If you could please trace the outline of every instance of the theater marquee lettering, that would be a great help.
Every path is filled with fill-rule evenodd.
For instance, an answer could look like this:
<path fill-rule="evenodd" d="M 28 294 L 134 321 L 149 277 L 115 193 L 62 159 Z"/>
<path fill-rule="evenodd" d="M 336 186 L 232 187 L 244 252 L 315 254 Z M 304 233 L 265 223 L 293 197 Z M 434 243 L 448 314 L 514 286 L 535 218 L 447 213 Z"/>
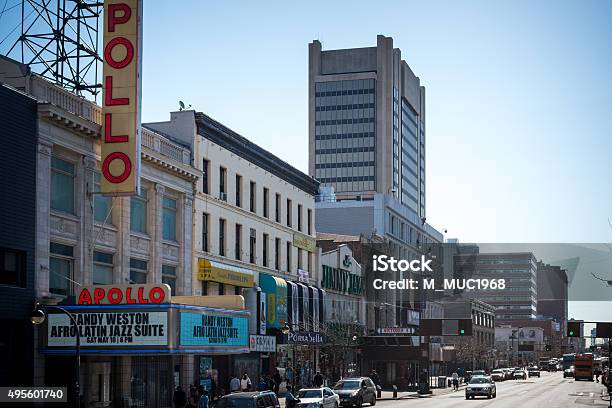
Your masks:
<path fill-rule="evenodd" d="M 83 313 L 75 312 L 74 316 L 78 327 L 82 347 L 124 346 L 166 346 L 168 342 L 168 323 L 167 312 L 99 312 Z M 76 328 L 71 322 L 68 316 L 64 314 L 50 314 L 48 320 L 48 347 L 72 346 L 76 344 Z"/>
<path fill-rule="evenodd" d="M 240 346 L 244 347 L 248 346 L 248 319 L 245 317 L 183 312 L 180 315 L 180 344 L 183 346 Z"/>

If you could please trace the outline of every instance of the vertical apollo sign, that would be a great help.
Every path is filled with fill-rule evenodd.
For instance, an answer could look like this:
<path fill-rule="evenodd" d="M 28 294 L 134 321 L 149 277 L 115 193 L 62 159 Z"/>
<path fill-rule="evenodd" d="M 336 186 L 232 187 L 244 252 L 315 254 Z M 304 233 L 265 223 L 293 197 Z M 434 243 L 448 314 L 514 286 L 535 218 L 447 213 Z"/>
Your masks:
<path fill-rule="evenodd" d="M 140 122 L 142 43 L 142 0 L 104 0 L 103 106 L 103 126 L 101 152 L 102 160 L 101 170 L 102 174 L 101 192 L 106 195 L 125 195 L 134 194 L 139 191 L 140 171 Z"/>

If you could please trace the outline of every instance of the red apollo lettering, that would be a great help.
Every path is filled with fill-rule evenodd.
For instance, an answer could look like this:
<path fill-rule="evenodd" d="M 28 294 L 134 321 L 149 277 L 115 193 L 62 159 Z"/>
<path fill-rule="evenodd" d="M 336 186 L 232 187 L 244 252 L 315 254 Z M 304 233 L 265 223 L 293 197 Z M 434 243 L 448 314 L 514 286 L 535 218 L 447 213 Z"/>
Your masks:
<path fill-rule="evenodd" d="M 131 14 L 131 8 L 127 4 L 123 3 L 118 3 L 114 4 L 110 4 L 108 7 L 108 32 L 115 32 L 115 25 L 123 24 L 129 21 Z M 123 11 L 123 14 L 121 16 L 117 16 L 117 11 Z"/>
<path fill-rule="evenodd" d="M 130 176 L 132 167 L 130 159 L 125 153 L 119 152 L 113 152 L 107 156 L 102 164 L 102 172 L 106 180 L 112 183 L 120 183 L 127 179 Z M 110 164 L 116 159 L 123 161 L 124 165 L 124 169 L 122 173 L 117 176 L 113 175 L 110 171 Z"/>
<path fill-rule="evenodd" d="M 125 68 L 126 66 L 130 64 L 133 59 L 134 55 L 134 48 L 131 42 L 127 39 L 123 37 L 116 37 L 109 41 L 104 50 L 104 59 L 112 68 L 119 69 Z M 126 50 L 126 55 L 122 60 L 118 61 L 115 60 L 112 55 L 113 49 L 119 45 L 124 46 Z"/>
<path fill-rule="evenodd" d="M 155 287 L 150 289 L 149 298 L 152 303 L 163 303 L 163 302 L 165 298 L 165 294 L 164 290 L 160 287 Z"/>
<path fill-rule="evenodd" d="M 121 290 L 117 288 L 111 288 L 108 293 L 108 299 L 111 304 L 116 304 L 121 303 L 121 302 L 123 298 L 123 294 Z"/>
<path fill-rule="evenodd" d="M 79 295 L 78 302 L 78 304 L 87 304 L 91 305 L 92 303 L 91 295 L 89 291 L 86 289 L 82 289 Z"/>
<path fill-rule="evenodd" d="M 107 106 L 124 105 L 129 105 L 129 98 L 113 98 L 113 76 L 105 76 L 105 103 Z M 107 129 L 110 129 L 110 114 L 105 114 L 105 121 L 106 121 L 105 125 Z M 113 137 L 119 137 L 117 136 L 110 136 Z M 110 130 L 107 132 L 110 133 Z"/>
<path fill-rule="evenodd" d="M 136 302 L 136 300 L 131 297 L 131 287 L 128 287 L 126 290 L 126 294 L 125 299 L 126 297 L 126 302 L 129 304 L 135 304 Z"/>
<path fill-rule="evenodd" d="M 144 288 L 143 287 L 139 287 L 138 290 L 138 303 L 140 304 L 144 304 L 149 303 L 149 300 L 143 297 Z"/>
<path fill-rule="evenodd" d="M 94 303 L 96 304 L 100 304 L 100 302 L 103 298 L 104 299 L 105 294 L 105 290 L 101 288 L 95 288 L 94 291 Z"/>
<path fill-rule="evenodd" d="M 112 135 L 112 113 L 105 113 L 105 120 L 104 133 L 105 143 L 119 143 L 128 142 L 128 135 Z"/>

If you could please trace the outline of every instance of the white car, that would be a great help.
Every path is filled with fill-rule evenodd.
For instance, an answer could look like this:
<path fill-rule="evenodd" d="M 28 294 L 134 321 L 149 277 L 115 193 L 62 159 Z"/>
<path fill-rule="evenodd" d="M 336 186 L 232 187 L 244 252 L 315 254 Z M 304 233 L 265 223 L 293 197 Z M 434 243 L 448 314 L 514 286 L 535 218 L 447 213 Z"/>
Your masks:
<path fill-rule="evenodd" d="M 505 379 L 505 373 L 503 369 L 493 369 L 491 373 L 491 377 L 493 381 L 497 381 L 497 382 L 506 380 Z"/>
<path fill-rule="evenodd" d="M 327 387 L 322 387 L 320 388 L 305 388 L 299 390 L 296 397 L 299 399 L 298 408 L 338 408 L 340 404 L 339 396 L 334 391 Z"/>

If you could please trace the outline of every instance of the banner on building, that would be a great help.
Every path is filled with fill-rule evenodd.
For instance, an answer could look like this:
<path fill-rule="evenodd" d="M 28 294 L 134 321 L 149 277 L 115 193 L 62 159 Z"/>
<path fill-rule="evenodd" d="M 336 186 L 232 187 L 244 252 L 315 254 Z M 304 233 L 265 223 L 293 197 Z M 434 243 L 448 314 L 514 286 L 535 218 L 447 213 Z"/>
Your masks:
<path fill-rule="evenodd" d="M 81 347 L 133 346 L 166 346 L 168 342 L 168 321 L 167 312 L 147 312 L 143 311 L 125 312 L 104 312 L 81 313 L 77 312 L 73 313 L 79 329 Z M 76 328 L 71 322 L 69 317 L 64 314 L 49 314 L 48 319 L 47 331 L 48 337 L 48 347 L 76 346 Z"/>
<path fill-rule="evenodd" d="M 250 335 L 249 340 L 249 350 L 259 352 L 276 352 L 276 339 L 274 336 L 254 335 Z"/>
<path fill-rule="evenodd" d="M 187 312 L 182 312 L 180 315 L 180 346 L 236 346 L 247 347 L 249 342 L 248 333 L 248 318 L 240 316 L 206 314 Z"/>
<path fill-rule="evenodd" d="M 305 250 L 312 253 L 316 252 L 316 240 L 309 236 L 301 234 L 293 233 L 293 245 L 298 248 Z"/>
<path fill-rule="evenodd" d="M 138 193 L 140 174 L 141 92 L 142 38 L 142 0 L 104 0 L 104 9 L 103 96 L 102 100 L 103 114 L 101 149 L 102 162 L 101 167 L 102 178 L 101 185 L 101 192 L 106 195 L 126 195 Z"/>

